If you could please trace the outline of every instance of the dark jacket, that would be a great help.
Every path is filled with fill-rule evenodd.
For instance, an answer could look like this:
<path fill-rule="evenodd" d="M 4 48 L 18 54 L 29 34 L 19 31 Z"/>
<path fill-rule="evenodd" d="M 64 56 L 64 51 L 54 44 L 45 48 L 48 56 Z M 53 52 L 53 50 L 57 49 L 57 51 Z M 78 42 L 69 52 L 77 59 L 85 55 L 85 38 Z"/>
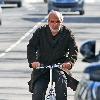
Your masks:
<path fill-rule="evenodd" d="M 74 36 L 72 32 L 67 27 L 63 26 L 62 27 L 59 32 L 56 36 L 52 36 L 52 34 L 48 25 L 43 25 L 45 26 L 42 26 L 36 30 L 33 34 L 32 38 L 30 40 L 28 45 L 27 46 L 27 57 L 29 64 L 30 68 L 31 67 L 31 63 L 35 61 L 39 61 L 41 63 L 45 65 L 49 65 L 58 63 L 69 62 L 73 65 L 77 59 L 77 54 L 78 50 L 76 44 Z M 45 71 L 41 71 L 43 72 L 33 70 L 33 81 L 37 80 L 38 77 L 44 73 L 45 73 Z"/>

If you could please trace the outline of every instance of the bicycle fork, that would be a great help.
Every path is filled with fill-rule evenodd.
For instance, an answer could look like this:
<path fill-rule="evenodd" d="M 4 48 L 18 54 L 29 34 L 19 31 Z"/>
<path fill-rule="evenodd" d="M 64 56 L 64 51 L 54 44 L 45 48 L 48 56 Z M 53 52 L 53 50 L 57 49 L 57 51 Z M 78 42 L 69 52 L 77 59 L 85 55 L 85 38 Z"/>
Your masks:
<path fill-rule="evenodd" d="M 53 68 L 50 68 L 50 81 L 48 85 L 47 92 L 46 90 L 45 100 L 56 100 L 55 85 L 55 82 L 52 81 L 52 72 Z"/>

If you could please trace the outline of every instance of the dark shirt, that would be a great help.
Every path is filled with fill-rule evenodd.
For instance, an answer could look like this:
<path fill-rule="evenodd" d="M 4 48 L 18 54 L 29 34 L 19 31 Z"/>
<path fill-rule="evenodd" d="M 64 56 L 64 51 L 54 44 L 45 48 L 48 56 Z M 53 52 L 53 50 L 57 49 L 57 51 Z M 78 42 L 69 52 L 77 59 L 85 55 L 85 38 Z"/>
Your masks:
<path fill-rule="evenodd" d="M 58 34 L 55 36 L 53 36 L 50 29 L 48 25 L 43 25 L 45 26 L 42 26 L 36 30 L 33 34 L 32 38 L 30 40 L 28 45 L 27 46 L 27 55 L 28 61 L 30 65 L 31 68 L 31 63 L 35 61 L 39 61 L 41 63 L 45 65 L 53 64 L 57 63 L 70 62 L 73 64 L 77 59 L 77 55 L 78 49 L 76 45 L 75 39 L 73 33 L 68 28 L 63 25 L 60 30 Z"/>

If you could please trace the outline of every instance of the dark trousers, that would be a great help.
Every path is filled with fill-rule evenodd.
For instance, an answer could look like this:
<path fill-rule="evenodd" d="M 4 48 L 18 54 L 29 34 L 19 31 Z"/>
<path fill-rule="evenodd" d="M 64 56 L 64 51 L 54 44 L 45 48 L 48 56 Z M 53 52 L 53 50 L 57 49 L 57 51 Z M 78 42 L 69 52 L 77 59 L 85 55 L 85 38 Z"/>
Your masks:
<path fill-rule="evenodd" d="M 56 100 L 67 100 L 67 81 L 65 76 L 64 73 L 60 73 L 59 71 L 53 71 L 53 80 L 55 83 L 55 88 L 56 96 Z M 32 100 L 45 100 L 45 96 L 49 81 L 49 74 L 48 73 L 42 76 L 35 82 L 32 96 Z"/>

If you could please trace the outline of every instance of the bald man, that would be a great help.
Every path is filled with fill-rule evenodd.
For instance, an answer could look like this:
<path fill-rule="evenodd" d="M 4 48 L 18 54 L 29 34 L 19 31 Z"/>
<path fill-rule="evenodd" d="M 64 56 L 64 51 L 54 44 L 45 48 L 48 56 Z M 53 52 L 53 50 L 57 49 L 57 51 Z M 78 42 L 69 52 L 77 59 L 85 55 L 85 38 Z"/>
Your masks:
<path fill-rule="evenodd" d="M 63 23 L 63 17 L 61 13 L 57 11 L 51 11 L 48 16 L 48 24 L 41 26 L 34 32 L 32 37 L 29 41 L 29 43 L 27 46 L 27 57 L 30 69 L 31 68 L 33 68 L 31 80 L 29 81 L 29 85 L 30 91 L 32 94 L 32 100 L 45 100 L 45 96 L 49 81 L 49 70 L 47 69 L 37 69 L 35 68 L 40 67 L 41 64 L 45 66 L 47 65 L 51 65 L 61 63 L 63 67 L 62 69 L 54 69 L 53 72 L 53 81 L 55 82 L 56 100 L 67 100 L 67 81 L 66 76 L 63 71 L 64 70 L 71 70 L 73 66 L 77 59 L 77 53 L 78 51 L 74 36 L 70 29 L 67 28 Z"/>

